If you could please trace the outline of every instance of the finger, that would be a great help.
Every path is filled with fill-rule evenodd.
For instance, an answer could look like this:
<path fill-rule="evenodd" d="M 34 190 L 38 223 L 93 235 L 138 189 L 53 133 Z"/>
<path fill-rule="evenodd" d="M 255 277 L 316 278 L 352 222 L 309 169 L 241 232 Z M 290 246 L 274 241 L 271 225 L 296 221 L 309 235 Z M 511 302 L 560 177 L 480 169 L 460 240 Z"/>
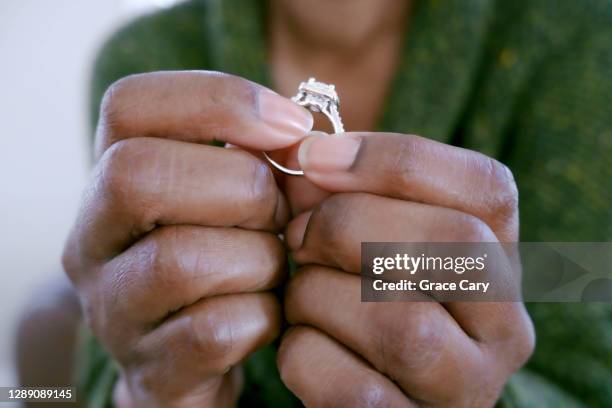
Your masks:
<path fill-rule="evenodd" d="M 312 137 L 307 139 L 301 144 L 298 155 L 300 164 L 307 178 L 319 186 L 331 192 L 365 192 L 451 208 L 470 214 L 485 221 L 499 237 L 500 241 L 516 241 L 518 237 L 518 194 L 512 174 L 506 166 L 480 153 L 444 144 L 417 136 L 386 133 L 348 133 L 339 135 Z"/>
<path fill-rule="evenodd" d="M 455 210 L 361 193 L 343 193 L 329 197 L 312 212 L 302 214 L 291 221 L 286 230 L 286 242 L 292 250 L 293 260 L 302 265 L 315 264 L 324 265 L 358 274 L 361 269 L 361 242 L 496 242 L 495 236 L 486 224 L 474 217 Z M 496 303 L 490 302 L 457 303 L 451 302 L 444 304 L 466 332 L 472 337 L 479 340 L 497 340 L 502 343 L 512 342 L 520 352 L 519 358 L 533 348 L 533 328 L 521 302 Z M 520 298 L 513 291 L 516 287 L 521 272 L 502 262 L 504 254 L 500 251 L 495 258 L 500 260 L 500 268 L 487 268 L 479 275 L 479 279 L 490 282 L 493 288 L 500 288 L 499 298 L 503 300 Z M 508 324 L 500 325 L 501 320 Z"/>
<path fill-rule="evenodd" d="M 119 142 L 109 149 L 96 167 L 94 180 L 86 194 L 77 222 L 70 239 L 73 244 L 66 246 L 77 254 L 66 254 L 65 259 L 77 259 L 81 256 L 93 260 L 104 260 L 118 254 L 142 235 L 159 225 L 186 224 L 213 226 L 239 226 L 249 229 L 276 230 L 286 222 L 288 210 L 285 200 L 277 186 L 269 167 L 259 159 L 243 151 L 153 138 L 136 138 Z M 79 270 L 78 264 L 73 268 L 69 264 L 67 268 Z"/>
<path fill-rule="evenodd" d="M 304 211 L 312 208 L 319 203 L 326 197 L 331 194 L 314 184 L 307 177 L 299 177 L 289 176 L 281 172 L 273 167 L 272 169 L 281 188 L 287 198 L 291 210 L 291 214 L 296 215 Z M 299 169 L 300 167 L 297 157 L 299 143 L 284 149 L 266 153 L 277 162 L 290 169 Z M 324 133 L 317 131 L 312 131 L 308 135 L 325 135 Z M 315 125 L 318 118 L 319 117 L 315 117 Z"/>
<path fill-rule="evenodd" d="M 334 267 L 358 274 L 361 267 L 361 242 L 496 242 L 495 236 L 486 224 L 474 217 L 456 210 L 362 193 L 344 193 L 330 196 L 312 211 L 301 214 L 289 223 L 286 232 L 286 239 L 296 261 L 301 264 L 317 263 Z"/>
<path fill-rule="evenodd" d="M 285 259 L 283 245 L 275 234 L 250 231 L 236 228 L 209 228 L 184 225 L 164 227 L 155 230 L 106 265 L 100 273 L 99 284 L 105 287 L 107 312 L 114 321 L 127 320 L 126 325 L 144 327 L 157 323 L 171 313 L 200 299 L 227 294 L 256 292 L 270 289 L 278 285 L 283 278 Z"/>
<path fill-rule="evenodd" d="M 278 355 L 278 364 L 282 379 L 286 386 L 308 407 L 412 407 L 417 405 L 407 399 L 391 381 L 374 370 L 358 357 L 320 331 L 305 327 L 295 327 L 283 338 Z"/>
<path fill-rule="evenodd" d="M 285 299 L 285 312 L 289 323 L 315 326 L 366 359 L 380 372 L 386 375 L 399 385 L 408 395 L 420 401 L 439 404 L 461 401 L 471 395 L 488 395 L 489 400 L 495 400 L 499 389 L 489 389 L 481 380 L 488 378 L 496 385 L 495 373 L 477 343 L 470 339 L 442 306 L 436 302 L 362 303 L 360 299 L 360 277 L 321 267 L 303 267 L 290 282 Z"/>
<path fill-rule="evenodd" d="M 264 87 L 235 76 L 209 71 L 174 71 L 134 75 L 121 79 L 110 87 L 103 98 L 100 119 L 96 139 L 97 158 L 111 145 L 119 140 L 141 136 L 178 139 L 184 141 L 200 143 L 218 140 L 261 150 L 274 150 L 294 144 L 311 129 L 313 121 L 311 113 L 306 109 Z"/>
<path fill-rule="evenodd" d="M 238 367 L 230 370 L 227 374 L 207 381 L 203 381 L 191 390 L 177 390 L 175 394 L 158 394 L 159 390 L 152 394 L 135 381 L 131 381 L 123 375 L 118 379 L 113 392 L 113 403 L 115 408 L 131 408 L 161 406 L 169 408 L 182 408 L 195 406 L 206 407 L 217 407 L 236 406 L 238 401 L 243 384 L 242 370 Z"/>
<path fill-rule="evenodd" d="M 287 199 L 291 214 L 296 215 L 308 209 L 310 209 L 319 203 L 330 194 L 314 184 L 304 177 L 298 177 L 288 176 L 271 166 L 273 172 L 277 183 Z M 285 163 L 284 165 L 289 168 L 293 168 L 297 169 L 299 166 L 297 159 L 289 164 L 277 159 L 277 154 L 284 154 L 285 150 L 297 152 L 299 145 L 294 145 L 282 151 L 268 152 L 266 153 L 279 163 Z M 226 144 L 225 148 L 237 148 L 249 151 L 249 153 L 266 161 L 265 157 L 261 151 L 251 150 L 246 149 L 236 146 Z"/>
<path fill-rule="evenodd" d="M 131 385 L 164 400 L 171 401 L 181 396 L 192 396 L 200 394 L 207 394 L 210 387 L 219 384 L 211 381 L 229 371 L 253 352 L 276 338 L 280 327 L 280 309 L 276 298 L 270 294 L 242 294 L 215 297 L 203 300 L 182 310 L 155 330 L 144 337 L 132 348 L 134 354 L 123 363 L 131 378 L 138 378 L 138 384 Z"/>
<path fill-rule="evenodd" d="M 313 208 L 331 194 L 312 182 L 306 177 L 284 177 L 283 180 L 282 188 L 288 200 L 292 216 Z M 290 168 L 296 169 L 300 168 L 297 158 L 297 152 L 300 145 L 295 145 L 289 149 L 288 160 L 286 165 Z M 309 134 L 321 134 L 321 132 L 312 132 Z"/>

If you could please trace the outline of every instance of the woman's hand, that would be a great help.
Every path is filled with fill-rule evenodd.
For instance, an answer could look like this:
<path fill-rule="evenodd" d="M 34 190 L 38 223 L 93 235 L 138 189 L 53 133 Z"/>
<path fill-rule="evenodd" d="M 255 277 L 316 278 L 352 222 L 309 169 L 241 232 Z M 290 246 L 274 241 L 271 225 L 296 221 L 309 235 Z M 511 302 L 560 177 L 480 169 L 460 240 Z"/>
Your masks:
<path fill-rule="evenodd" d="M 493 406 L 509 376 L 527 360 L 534 347 L 533 327 L 522 303 L 459 302 L 442 304 L 433 302 L 361 303 L 360 298 L 360 245 L 362 241 L 449 242 L 515 242 L 518 238 L 517 190 L 511 173 L 505 166 L 481 154 L 414 136 L 391 134 L 348 134 L 338 136 L 309 138 L 301 146 L 298 155 L 300 164 L 310 182 L 333 195 L 320 194 L 321 202 L 312 209 L 304 211 L 289 224 L 286 235 L 295 260 L 303 266 L 289 284 L 285 306 L 287 320 L 294 326 L 283 339 L 278 361 L 283 382 L 308 406 Z M 307 198 L 295 196 L 292 203 L 293 208 L 304 209 L 313 204 Z"/>
<path fill-rule="evenodd" d="M 207 72 L 148 73 L 126 78 L 113 85 L 105 94 L 97 136 L 97 167 L 83 200 L 81 211 L 65 248 L 63 263 L 79 294 L 88 325 L 121 366 L 121 379 L 115 394 L 119 407 L 141 407 L 226 406 L 235 404 L 241 388 L 240 370 L 233 367 L 250 353 L 277 337 L 280 325 L 280 307 L 276 298 L 267 291 L 282 281 L 285 253 L 276 233 L 285 226 L 288 216 L 287 203 L 266 163 L 243 150 L 212 147 L 203 143 L 219 140 L 259 150 L 273 150 L 294 144 L 312 127 L 312 116 L 304 109 L 262 87 L 237 77 Z"/>

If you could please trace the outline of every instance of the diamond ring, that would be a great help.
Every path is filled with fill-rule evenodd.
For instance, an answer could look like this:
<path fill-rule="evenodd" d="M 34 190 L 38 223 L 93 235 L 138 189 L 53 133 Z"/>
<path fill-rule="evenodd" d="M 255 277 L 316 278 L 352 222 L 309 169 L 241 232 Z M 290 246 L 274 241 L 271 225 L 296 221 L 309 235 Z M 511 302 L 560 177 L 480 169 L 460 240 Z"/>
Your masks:
<path fill-rule="evenodd" d="M 309 78 L 308 82 L 303 82 L 299 85 L 298 92 L 292 99 L 296 103 L 314 112 L 319 112 L 324 114 L 330 121 L 334 129 L 334 133 L 340 133 L 344 132 L 344 127 L 339 114 L 339 98 L 335 89 L 334 85 L 318 82 L 313 78 Z M 287 168 L 281 165 L 274 160 L 265 152 L 263 153 L 266 159 L 277 169 L 285 174 L 298 176 L 304 174 L 302 170 L 296 170 Z"/>

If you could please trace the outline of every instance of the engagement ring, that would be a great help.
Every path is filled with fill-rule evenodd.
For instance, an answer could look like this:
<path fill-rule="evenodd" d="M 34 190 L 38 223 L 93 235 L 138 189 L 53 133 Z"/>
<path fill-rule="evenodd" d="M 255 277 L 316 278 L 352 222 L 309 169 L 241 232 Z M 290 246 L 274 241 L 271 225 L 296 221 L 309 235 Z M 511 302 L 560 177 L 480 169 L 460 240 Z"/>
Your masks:
<path fill-rule="evenodd" d="M 324 114 L 331 122 L 335 133 L 341 133 L 345 131 L 339 113 L 339 98 L 335 89 L 334 85 L 317 82 L 314 78 L 310 78 L 307 82 L 303 82 L 299 85 L 298 92 L 292 99 L 296 103 L 314 112 L 319 112 Z M 287 168 L 281 165 L 274 160 L 265 152 L 263 153 L 267 160 L 277 169 L 285 174 L 298 176 L 304 174 L 302 170 L 296 170 Z"/>

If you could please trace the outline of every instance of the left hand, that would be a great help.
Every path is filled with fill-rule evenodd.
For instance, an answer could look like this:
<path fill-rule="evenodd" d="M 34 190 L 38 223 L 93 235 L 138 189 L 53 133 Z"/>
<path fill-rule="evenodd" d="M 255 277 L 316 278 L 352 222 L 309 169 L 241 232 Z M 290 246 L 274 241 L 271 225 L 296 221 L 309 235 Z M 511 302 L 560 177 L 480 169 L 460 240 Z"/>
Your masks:
<path fill-rule="evenodd" d="M 531 321 L 522 303 L 458 302 L 441 304 L 434 302 L 361 303 L 360 298 L 360 245 L 362 241 L 433 242 L 516 242 L 518 238 L 518 196 L 512 173 L 502 164 L 481 154 L 411 135 L 349 133 L 330 137 L 312 137 L 303 142 L 299 151 L 299 162 L 309 182 L 333 195 L 318 192 L 319 202 L 293 198 L 292 207 L 300 213 L 287 227 L 286 238 L 295 260 L 303 266 L 290 281 L 285 300 L 285 313 L 292 328 L 283 339 L 277 360 L 283 381 L 307 406 L 493 406 L 510 375 L 526 362 L 534 347 L 534 334 Z M 307 183 L 304 179 L 287 180 L 290 201 L 292 183 Z"/>

